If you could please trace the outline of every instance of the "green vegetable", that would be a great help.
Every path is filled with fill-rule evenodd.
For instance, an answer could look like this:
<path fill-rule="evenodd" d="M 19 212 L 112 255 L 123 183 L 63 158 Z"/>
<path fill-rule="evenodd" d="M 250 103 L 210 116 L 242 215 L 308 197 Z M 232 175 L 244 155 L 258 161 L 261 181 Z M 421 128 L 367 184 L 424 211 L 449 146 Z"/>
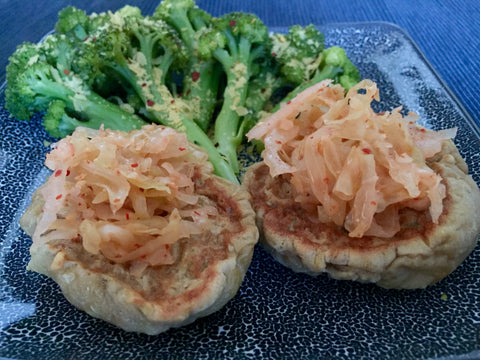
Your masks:
<path fill-rule="evenodd" d="M 331 79 L 335 82 L 341 84 L 344 88 L 347 91 L 360 80 L 360 75 L 358 70 L 348 57 L 343 48 L 333 46 L 324 50 L 324 35 L 317 29 L 313 25 L 309 25 L 304 28 L 295 25 L 290 27 L 287 34 L 274 34 L 271 36 L 274 54 L 280 66 L 280 72 L 289 81 L 296 86 L 283 100 L 283 102 L 289 101 L 308 87 L 326 79 Z M 274 109 L 278 109 L 278 104 Z"/>
<path fill-rule="evenodd" d="M 188 62 L 185 67 L 181 70 L 183 81 L 182 97 L 187 101 L 193 103 L 196 110 L 194 117 L 195 122 L 200 126 L 203 131 L 207 131 L 211 125 L 213 113 L 217 104 L 217 98 L 220 82 L 221 69 L 214 59 L 203 59 L 198 56 L 198 41 L 204 32 L 208 30 L 212 23 L 212 19 L 211 15 L 198 8 L 193 0 L 164 0 L 158 6 L 153 16 L 163 20 L 173 27 L 178 33 L 186 49 L 188 56 Z"/>
<path fill-rule="evenodd" d="M 139 117 L 124 110 L 108 101 L 96 93 L 78 76 L 70 69 L 75 50 L 69 41 L 60 37 L 50 36 L 39 45 L 27 43 L 20 45 L 15 53 L 10 57 L 7 69 L 7 88 L 5 92 L 6 107 L 13 116 L 21 120 L 28 120 L 35 112 L 48 111 L 55 101 L 60 101 L 64 104 L 63 112 L 76 119 L 79 125 L 88 127 L 97 128 L 103 123 L 108 124 L 112 128 L 129 130 L 140 127 L 146 123 Z M 46 130 L 53 136 L 69 134 L 56 127 L 63 123 L 57 107 L 55 111 L 58 121 L 45 123 Z"/>
<path fill-rule="evenodd" d="M 44 112 L 43 123 L 46 130 L 54 137 L 62 137 L 72 133 L 77 126 L 101 127 L 128 131 L 153 122 L 172 127 L 187 134 L 188 139 L 206 149 L 217 174 L 233 182 L 238 182 L 239 167 L 237 153 L 247 131 L 263 118 L 307 87 L 328 77 L 348 89 L 360 80 L 358 71 L 341 48 L 335 47 L 324 49 L 324 35 L 313 26 L 291 26 L 287 34 L 271 33 L 256 15 L 237 12 L 214 17 L 199 8 L 193 0 L 162 0 L 151 16 L 144 16 L 138 7 L 127 5 L 117 11 L 88 15 L 83 10 L 69 6 L 60 11 L 54 34 L 50 35 L 40 44 L 23 43 L 11 57 L 7 70 L 6 108 L 18 119 L 29 119 L 35 112 Z"/>
<path fill-rule="evenodd" d="M 240 172 L 237 157 L 237 149 L 244 137 L 245 127 L 241 119 L 249 113 L 246 105 L 249 83 L 251 78 L 262 71 L 261 66 L 257 66 L 259 61 L 268 54 L 269 44 L 268 29 L 256 15 L 236 12 L 222 16 L 213 20 L 213 25 L 209 31 L 203 34 L 199 41 L 199 53 L 201 57 L 207 59 L 214 58 L 220 63 L 226 76 L 226 85 L 223 95 L 223 102 L 219 113 L 215 121 L 214 130 L 214 140 L 221 155 L 225 157 L 235 172 Z"/>

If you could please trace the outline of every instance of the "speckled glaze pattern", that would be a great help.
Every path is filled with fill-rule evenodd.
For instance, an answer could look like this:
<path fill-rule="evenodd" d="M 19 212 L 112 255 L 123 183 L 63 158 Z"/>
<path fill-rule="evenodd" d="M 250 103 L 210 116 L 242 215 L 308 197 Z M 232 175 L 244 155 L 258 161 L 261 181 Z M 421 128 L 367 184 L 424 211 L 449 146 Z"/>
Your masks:
<path fill-rule="evenodd" d="M 180 358 L 219 359 L 289 359 L 298 358 L 321 359 L 427 359 L 431 358 L 468 359 L 480 358 L 480 253 L 478 247 L 458 269 L 441 282 L 425 290 L 405 291 L 387 290 L 371 285 L 332 280 L 326 276 L 313 277 L 294 273 L 275 262 L 259 245 L 256 249 L 252 264 L 237 295 L 221 310 L 188 326 L 155 336 L 127 333 L 77 310 L 67 302 L 54 282 L 38 274 L 26 271 L 31 241 L 19 228 L 18 221 L 29 202 L 32 193 L 48 174 L 42 164 L 50 139 L 42 129 L 39 115 L 29 122 L 13 121 L 0 104 L 0 357 L 19 359 L 176 359 Z M 420 113 L 422 125 L 437 129 L 458 126 L 458 134 L 455 141 L 469 165 L 473 178 L 480 184 L 480 131 L 429 66 L 410 39 L 401 29 L 389 24 L 370 23 L 366 24 L 335 24 L 322 27 L 328 44 L 343 46 L 360 69 L 362 77 L 372 79 L 379 84 L 381 99 L 377 110 L 388 110 L 403 103 L 405 110 Z M 254 161 L 246 152 L 242 157 L 244 164 Z"/>

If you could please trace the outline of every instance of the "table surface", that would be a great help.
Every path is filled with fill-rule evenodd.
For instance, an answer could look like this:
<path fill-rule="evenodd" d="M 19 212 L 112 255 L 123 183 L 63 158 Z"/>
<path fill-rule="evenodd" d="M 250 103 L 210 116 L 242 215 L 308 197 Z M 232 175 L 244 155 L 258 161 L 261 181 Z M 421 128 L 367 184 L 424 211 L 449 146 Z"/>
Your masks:
<path fill-rule="evenodd" d="M 383 21 L 394 23 L 406 30 L 444 81 L 465 107 L 477 124 L 480 124 L 480 102 L 476 93 L 480 86 L 480 61 L 478 61 L 480 53 L 480 23 L 477 18 L 480 13 L 477 1 L 471 0 L 428 1 L 404 0 L 374 0 L 370 1 L 340 0 L 334 1 L 316 0 L 197 0 L 198 6 L 215 16 L 232 11 L 254 12 L 269 26 L 286 26 L 294 24 L 306 25 L 310 23 L 321 25 L 327 23 Z M 117 9 L 126 4 L 135 5 L 142 9 L 143 14 L 151 14 L 157 5 L 158 1 L 146 0 L 128 0 L 124 1 L 104 0 L 92 0 L 88 2 L 77 0 L 58 0 L 54 1 L 38 0 L 31 2 L 16 0 L 2 0 L 0 4 L 0 83 L 5 79 L 5 69 L 9 55 L 14 51 L 17 45 L 24 41 L 37 42 L 46 32 L 53 29 L 58 11 L 69 4 L 82 8 L 89 13 Z"/>

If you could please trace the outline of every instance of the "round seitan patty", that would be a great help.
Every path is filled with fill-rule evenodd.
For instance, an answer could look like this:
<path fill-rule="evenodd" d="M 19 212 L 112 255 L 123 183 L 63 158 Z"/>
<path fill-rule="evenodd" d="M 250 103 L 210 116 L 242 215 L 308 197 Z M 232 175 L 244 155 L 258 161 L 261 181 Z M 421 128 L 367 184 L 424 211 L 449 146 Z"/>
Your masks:
<path fill-rule="evenodd" d="M 251 261 L 258 234 L 249 194 L 238 185 L 214 175 L 207 152 L 188 142 L 185 134 L 160 126 L 150 125 L 129 133 L 107 130 L 78 129 L 70 136 L 59 141 L 44 162 L 52 171 L 51 177 L 33 194 L 32 202 L 20 220 L 21 227 L 32 237 L 31 256 L 28 269 L 48 276 L 58 283 L 65 297 L 75 306 L 93 316 L 102 319 L 128 331 L 155 334 L 190 323 L 196 319 L 219 310 L 237 293 Z"/>
<path fill-rule="evenodd" d="M 331 223 L 321 223 L 318 219 L 316 208 L 308 208 L 294 201 L 294 188 L 289 182 L 290 175 L 270 176 L 268 165 L 263 162 L 252 165 L 247 171 L 243 180 L 243 185 L 251 194 L 257 221 L 261 234 L 260 241 L 276 260 L 295 271 L 316 275 L 325 272 L 336 279 L 370 282 L 386 288 L 423 288 L 440 280 L 448 275 L 469 255 L 476 245 L 480 228 L 480 192 L 477 185 L 468 175 L 467 166 L 452 141 L 443 141 L 442 151 L 427 161 L 427 165 L 441 176 L 447 190 L 447 195 L 443 202 L 444 209 L 437 225 L 432 222 L 428 210 L 422 212 L 404 208 L 401 213 L 401 231 L 391 238 L 383 238 L 367 236 L 356 238 L 349 237 L 344 228 Z"/>
<path fill-rule="evenodd" d="M 47 243 L 33 243 L 30 250 L 32 256 L 27 269 L 49 276 L 58 283 L 65 297 L 75 306 L 93 316 L 102 319 L 128 331 L 157 334 L 173 327 L 180 327 L 220 309 L 236 294 L 249 267 L 258 235 L 254 214 L 249 201 L 249 195 L 237 185 L 215 176 L 196 178 L 196 192 L 217 206 L 218 212 L 209 231 L 181 240 L 179 260 L 171 265 L 147 267 L 140 276 L 133 275 L 128 264 L 113 263 L 100 254 L 92 254 L 85 251 L 80 241 L 58 240 Z M 43 205 L 43 198 L 38 190 L 33 197 L 31 205 L 21 219 L 22 228 L 32 236 Z"/>

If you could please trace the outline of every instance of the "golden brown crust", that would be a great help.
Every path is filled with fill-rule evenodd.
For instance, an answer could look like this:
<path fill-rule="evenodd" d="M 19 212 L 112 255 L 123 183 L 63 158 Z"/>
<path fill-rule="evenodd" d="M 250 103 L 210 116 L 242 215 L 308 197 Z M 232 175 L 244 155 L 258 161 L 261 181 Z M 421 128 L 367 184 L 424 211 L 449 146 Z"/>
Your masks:
<path fill-rule="evenodd" d="M 477 185 L 467 174 L 467 167 L 452 141 L 445 141 L 442 152 L 429 160 L 429 166 L 441 175 L 447 188 L 447 197 L 444 201 L 444 211 L 437 225 L 430 222 L 428 213 L 413 211 L 404 211 L 402 215 L 408 225 L 393 238 L 385 239 L 372 237 L 350 238 L 343 229 L 331 224 L 322 224 L 318 220 L 314 209 L 309 210 L 293 202 L 287 177 L 270 178 L 268 167 L 262 162 L 251 166 L 245 174 L 243 184 L 252 196 L 254 209 L 257 215 L 257 224 L 262 234 L 259 242 L 281 263 L 295 271 L 317 275 L 324 272 L 337 279 L 352 280 L 375 283 L 385 288 L 423 288 L 436 282 L 448 275 L 468 256 L 476 245 L 480 228 L 480 192 Z"/>
<path fill-rule="evenodd" d="M 219 210 L 219 215 L 211 228 L 210 232 L 181 242 L 182 254 L 178 262 L 172 265 L 147 268 L 140 276 L 133 276 L 127 265 L 116 264 L 107 260 L 102 255 L 93 255 L 84 251 L 81 244 L 70 240 L 52 242 L 48 244 L 34 243 L 31 248 L 31 259 L 28 268 L 53 278 L 60 286 L 66 298 L 74 305 L 92 315 L 107 321 L 129 331 L 157 334 L 171 328 L 185 325 L 200 317 L 213 313 L 225 305 L 238 291 L 252 258 L 254 246 L 258 240 L 258 232 L 255 222 L 255 215 L 251 207 L 249 195 L 237 185 L 215 176 L 207 178 L 196 178 L 197 191 L 215 202 Z M 32 198 L 32 204 L 22 218 L 21 223 L 23 230 L 32 235 L 42 207 L 43 199 L 38 190 Z"/>

